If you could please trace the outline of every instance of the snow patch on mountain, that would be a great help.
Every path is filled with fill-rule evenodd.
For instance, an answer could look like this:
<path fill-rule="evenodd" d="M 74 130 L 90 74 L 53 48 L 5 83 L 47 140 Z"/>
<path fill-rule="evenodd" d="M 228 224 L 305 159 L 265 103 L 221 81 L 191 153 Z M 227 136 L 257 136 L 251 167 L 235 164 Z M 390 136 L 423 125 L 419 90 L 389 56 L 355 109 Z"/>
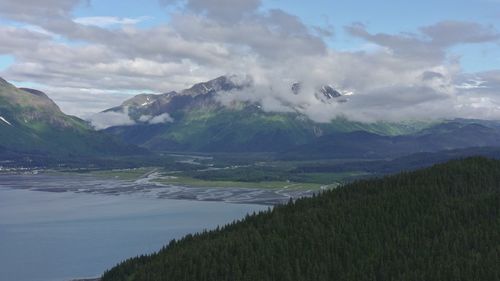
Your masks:
<path fill-rule="evenodd" d="M 149 105 L 153 103 L 155 101 L 152 101 L 150 97 L 147 97 L 145 102 L 142 103 L 141 106 L 144 107 Z"/>
<path fill-rule="evenodd" d="M 7 124 L 11 126 L 13 126 L 10 122 L 5 119 L 4 117 L 0 116 L 0 120 Z"/>

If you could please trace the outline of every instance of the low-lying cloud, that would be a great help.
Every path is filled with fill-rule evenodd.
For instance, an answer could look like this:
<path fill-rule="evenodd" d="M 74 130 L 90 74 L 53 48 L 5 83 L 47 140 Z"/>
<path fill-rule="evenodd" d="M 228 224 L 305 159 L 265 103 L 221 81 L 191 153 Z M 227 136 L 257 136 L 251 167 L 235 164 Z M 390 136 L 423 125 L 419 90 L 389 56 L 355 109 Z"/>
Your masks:
<path fill-rule="evenodd" d="M 147 124 L 152 125 L 157 124 L 161 124 L 173 122 L 174 120 L 168 113 L 164 113 L 159 115 L 154 116 L 150 115 L 144 115 L 140 116 L 137 120 L 131 119 L 129 112 L 129 107 L 125 107 L 119 111 L 106 111 L 93 114 L 87 118 L 87 119 L 96 130 L 101 130 L 117 126 L 130 126 L 140 124 Z"/>
<path fill-rule="evenodd" d="M 146 115 L 142 115 L 139 119 L 139 121 L 149 124 L 158 124 L 169 123 L 174 121 L 172 117 L 167 113 L 164 113 L 156 116 Z"/>
<path fill-rule="evenodd" d="M 116 126 L 127 126 L 134 125 L 137 123 L 131 119 L 129 115 L 128 108 L 124 108 L 126 109 L 122 112 L 115 112 L 113 111 L 101 112 L 93 115 L 88 118 L 92 125 L 95 129 L 100 130 Z"/>

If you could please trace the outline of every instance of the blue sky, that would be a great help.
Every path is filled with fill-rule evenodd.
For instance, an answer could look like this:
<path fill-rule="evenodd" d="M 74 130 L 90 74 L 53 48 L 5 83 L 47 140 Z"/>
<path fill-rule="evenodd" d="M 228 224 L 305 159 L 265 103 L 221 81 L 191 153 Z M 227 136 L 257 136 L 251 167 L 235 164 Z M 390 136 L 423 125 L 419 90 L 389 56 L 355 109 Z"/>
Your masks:
<path fill-rule="evenodd" d="M 251 79 L 258 90 L 239 96 L 251 96 L 252 101 L 264 103 L 269 110 L 285 110 L 289 104 L 303 108 L 305 104 L 312 106 L 305 114 L 323 122 L 340 115 L 364 121 L 387 119 L 420 118 L 430 115 L 438 117 L 457 117 L 500 118 L 500 0 L 383 1 L 337 0 L 292 1 L 278 0 L 147 0 L 140 1 L 116 0 L 1 0 L 0 8 L 0 76 L 20 86 L 36 87 L 46 91 L 66 112 L 84 117 L 117 104 L 135 94 L 143 92 L 157 93 L 183 89 L 195 83 L 209 80 L 221 75 L 234 75 Z M 290 97 L 287 91 L 294 80 L 309 84 L 311 94 L 318 85 L 330 84 L 347 93 L 352 93 L 351 102 L 327 109 L 315 107 L 313 96 Z"/>
<path fill-rule="evenodd" d="M 6 68 L 14 62 L 14 58 L 12 56 L 8 55 L 4 55 L 0 56 L 0 70 Z"/>

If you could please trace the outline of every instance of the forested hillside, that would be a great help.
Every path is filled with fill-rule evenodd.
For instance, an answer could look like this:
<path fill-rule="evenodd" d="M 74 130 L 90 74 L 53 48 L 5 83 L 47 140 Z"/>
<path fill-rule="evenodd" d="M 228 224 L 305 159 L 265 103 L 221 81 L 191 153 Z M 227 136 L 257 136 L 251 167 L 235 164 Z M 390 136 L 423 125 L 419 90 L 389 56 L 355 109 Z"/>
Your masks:
<path fill-rule="evenodd" d="M 500 161 L 478 158 L 470 158 L 465 160 L 455 161 L 410 173 L 403 173 L 379 179 L 359 181 L 309 199 L 302 199 L 260 214 L 249 216 L 241 221 L 216 230 L 186 237 L 181 240 L 172 242 L 156 254 L 130 259 L 105 273 L 102 280 L 177 280 L 274 280 L 427 280 L 500 280 Z"/>

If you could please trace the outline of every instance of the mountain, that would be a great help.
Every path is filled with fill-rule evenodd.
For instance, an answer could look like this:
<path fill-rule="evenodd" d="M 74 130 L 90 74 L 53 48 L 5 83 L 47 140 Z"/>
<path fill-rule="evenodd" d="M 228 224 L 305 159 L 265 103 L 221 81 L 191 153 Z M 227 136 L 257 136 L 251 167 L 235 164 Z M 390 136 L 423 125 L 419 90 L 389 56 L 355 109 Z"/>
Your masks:
<path fill-rule="evenodd" d="M 260 104 L 245 102 L 234 102 L 229 105 L 222 105 L 218 94 L 249 87 L 251 82 L 247 81 L 237 81 L 232 77 L 223 76 L 210 81 L 197 84 L 186 90 L 156 95 L 150 94 L 142 94 L 125 101 L 122 105 L 107 110 L 102 113 L 121 113 L 127 115 L 135 125 L 109 127 L 106 131 L 119 137 L 125 141 L 155 150 L 216 152 L 264 152 L 277 151 L 312 142 L 320 136 L 336 132 L 366 131 L 383 135 L 397 135 L 415 132 L 427 126 L 427 123 L 392 123 L 382 122 L 367 124 L 339 118 L 329 123 L 316 123 L 300 113 L 283 113 L 267 112 L 262 109 Z M 339 91 L 330 86 L 322 86 L 315 95 L 318 100 L 326 103 L 337 102 L 347 102 L 347 98 Z M 294 83 L 290 88 L 290 94 L 298 94 L 301 90 L 301 83 Z"/>
<path fill-rule="evenodd" d="M 500 147 L 469 147 L 460 149 L 446 150 L 435 152 L 426 152 L 416 153 L 392 159 L 381 159 L 369 160 L 365 159 L 357 161 L 323 162 L 319 161 L 307 162 L 297 167 L 292 173 L 342 173 L 355 171 L 365 173 L 371 177 L 378 175 L 384 175 L 396 173 L 404 171 L 412 171 L 456 159 L 463 159 L 475 156 L 480 156 L 500 160 Z"/>
<path fill-rule="evenodd" d="M 140 153 L 144 151 L 134 146 L 124 144 L 115 138 L 94 130 L 88 123 L 76 117 L 64 114 L 54 102 L 44 93 L 35 89 L 17 88 L 0 77 L 0 154 L 13 153 L 20 153 L 45 154 L 65 156 L 76 155 L 107 155 Z"/>
<path fill-rule="evenodd" d="M 130 280 L 153 281 L 172 280 L 235 280 L 312 280 L 316 281 L 331 280 L 437 280 L 500 280 L 500 269 L 498 265 L 500 233 L 500 161 L 483 158 L 470 158 L 456 161 L 409 173 L 403 173 L 378 179 L 360 181 L 282 206 L 276 206 L 268 211 L 248 216 L 241 221 L 210 231 L 186 236 L 178 241 L 174 240 L 158 252 L 129 259 L 103 274 L 101 281 Z"/>
<path fill-rule="evenodd" d="M 349 133 L 336 133 L 322 136 L 310 143 L 294 147 L 282 153 L 280 158 L 287 159 L 312 159 L 335 158 L 393 158 L 416 153 L 427 152 L 432 152 L 473 147 L 491 147 L 498 146 L 500 142 L 500 130 L 497 122 L 488 121 L 480 122 L 465 121 L 458 119 L 435 125 L 413 134 L 396 136 L 384 136 L 364 131 L 353 132 Z"/>
<path fill-rule="evenodd" d="M 124 114 L 132 121 L 133 125 L 109 127 L 106 131 L 119 137 L 124 141 L 154 150 L 174 151 L 219 152 L 279 152 L 282 159 L 357 158 L 393 158 L 416 153 L 475 147 L 497 146 L 500 141 L 500 122 L 493 121 L 458 119 L 431 123 L 421 122 L 391 123 L 387 122 L 367 123 L 354 122 L 343 118 L 338 118 L 328 123 L 318 123 L 297 112 L 278 113 L 264 111 L 259 103 L 235 102 L 223 105 L 221 101 L 221 95 L 231 95 L 233 90 L 243 90 L 251 85 L 251 81 L 238 80 L 233 77 L 222 76 L 213 80 L 197 84 L 190 88 L 179 92 L 170 92 L 158 95 L 148 94 L 138 95 L 118 106 L 105 111 L 104 114 L 112 112 Z M 329 85 L 319 87 L 315 93 L 315 98 L 322 103 L 349 102 L 347 93 Z M 301 82 L 291 84 L 290 95 L 299 94 L 303 91 Z"/>

